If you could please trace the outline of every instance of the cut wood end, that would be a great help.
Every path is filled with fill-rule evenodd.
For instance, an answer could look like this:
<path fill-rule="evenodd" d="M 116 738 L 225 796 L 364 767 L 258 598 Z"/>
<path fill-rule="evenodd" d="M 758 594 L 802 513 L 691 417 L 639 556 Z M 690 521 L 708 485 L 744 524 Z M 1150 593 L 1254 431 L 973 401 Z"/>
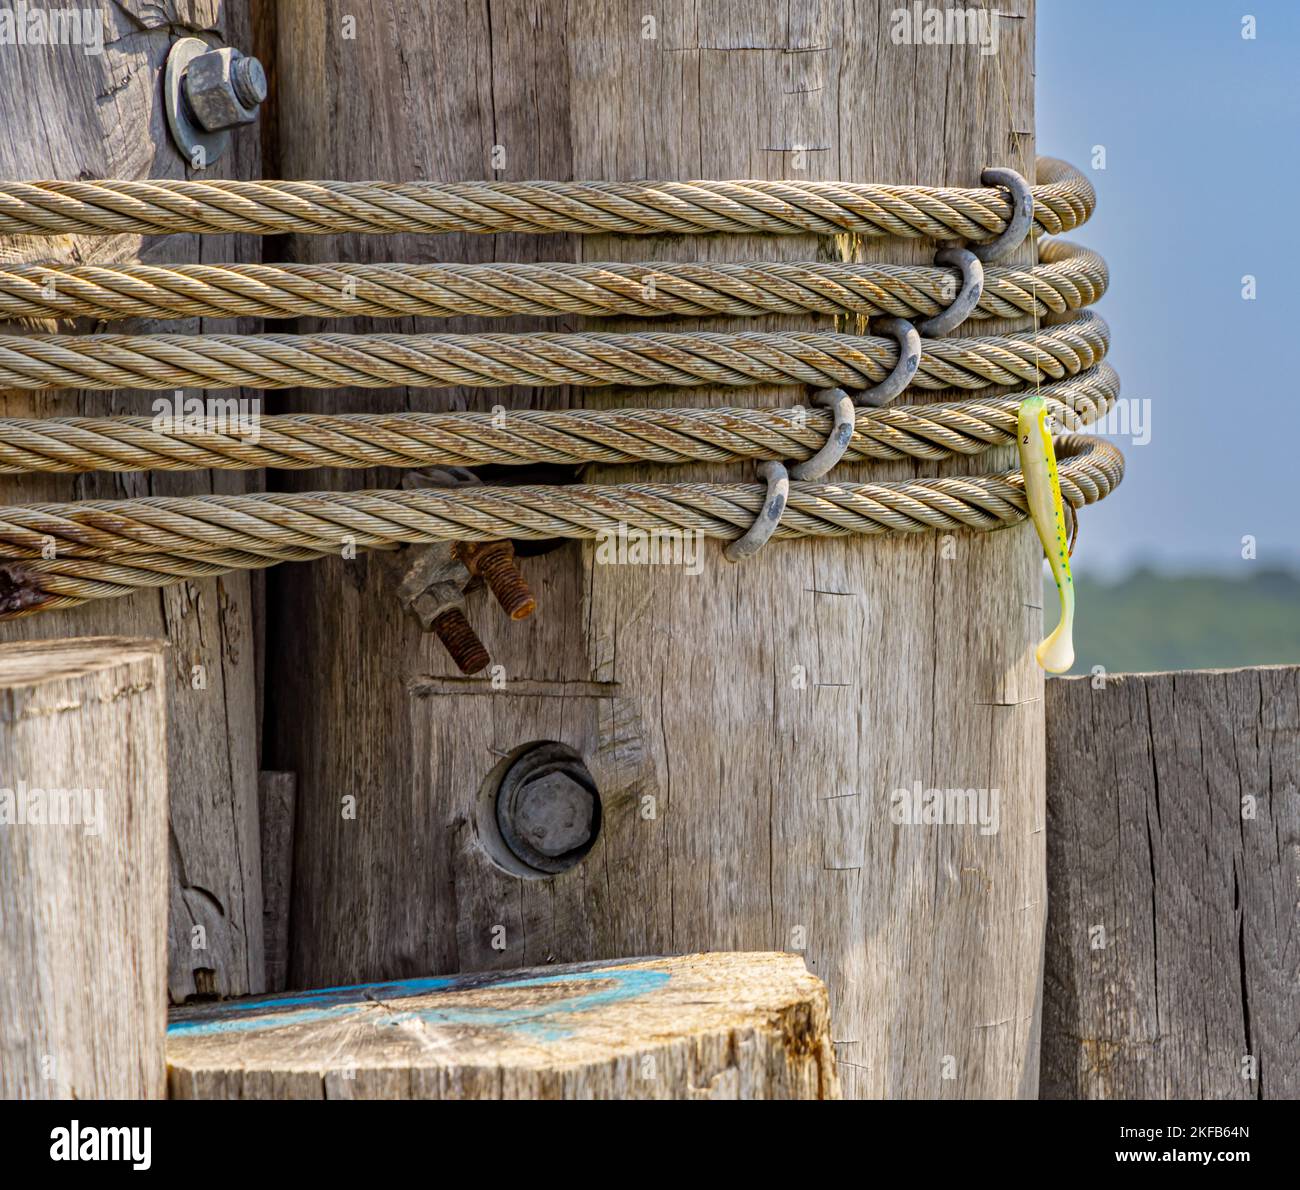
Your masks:
<path fill-rule="evenodd" d="M 51 640 L 37 640 L 0 644 L 0 689 L 14 689 L 34 686 L 47 682 L 64 680 L 157 658 L 166 646 L 165 641 L 143 638 L 113 637 L 86 637 Z"/>
<path fill-rule="evenodd" d="M 647 958 L 399 981 L 269 996 L 173 1010 L 167 1043 L 170 1091 L 177 1097 L 594 1098 L 839 1098 L 825 988 L 796 955 L 772 953 L 712 953 L 668 958 Z"/>

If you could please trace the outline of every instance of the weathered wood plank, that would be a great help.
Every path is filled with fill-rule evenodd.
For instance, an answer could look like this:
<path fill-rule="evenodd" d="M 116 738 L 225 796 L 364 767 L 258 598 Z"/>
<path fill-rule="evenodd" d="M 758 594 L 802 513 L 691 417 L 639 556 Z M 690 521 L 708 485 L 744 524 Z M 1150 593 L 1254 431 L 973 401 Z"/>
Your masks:
<path fill-rule="evenodd" d="M 644 959 L 423 979 L 244 1000 L 174 1011 L 167 1041 L 170 1095 L 179 1098 L 583 1099 L 838 1099 L 826 990 L 795 956 L 755 953 Z"/>
<path fill-rule="evenodd" d="M 783 543 L 734 568 L 706 545 L 701 568 L 600 565 L 592 548 L 570 545 L 522 564 L 541 601 L 534 619 L 511 625 L 476 595 L 468 612 L 501 669 L 503 687 L 459 682 L 440 647 L 396 611 L 400 554 L 282 568 L 274 577 L 273 633 L 284 651 L 275 672 L 269 763 L 300 774 L 292 982 L 301 986 L 536 963 L 711 949 L 800 949 L 829 987 L 847 1092 L 856 1095 L 1006 1096 L 1035 1094 L 1044 892 L 1042 683 L 1030 650 L 1041 634 L 1039 549 L 1028 527 L 1003 533 L 896 541 Z M 895 44 L 889 24 L 897 3 L 611 2 L 429 2 L 401 6 L 289 3 L 278 6 L 281 159 L 286 176 L 405 179 L 782 177 L 971 184 L 991 162 L 1032 172 L 1033 4 L 1000 4 L 998 48 Z M 601 838 L 582 864 L 555 879 L 521 881 L 490 862 L 474 825 L 474 801 L 501 757 L 531 740 L 554 740 L 607 759 Z M 934 245 L 845 238 L 304 237 L 289 246 L 296 259 L 431 260 L 831 258 L 928 261 Z M 402 409 L 619 403 L 792 403 L 798 390 L 650 392 L 492 391 L 301 394 L 294 408 Z M 921 787 L 998 790 L 1000 828 L 894 826 L 890 793 Z M 341 323 L 338 329 L 573 329 L 571 320 Z M 293 476 L 295 486 L 393 484 L 397 475 Z M 901 478 L 935 469 L 902 464 L 842 468 L 843 478 Z M 1014 451 L 997 451 L 945 470 L 996 470 L 1014 465 Z M 672 479 L 746 478 L 746 468 L 675 468 Z M 655 470 L 588 468 L 594 480 L 639 480 Z M 753 319 L 745 329 L 818 326 L 814 319 Z M 661 320 L 656 330 L 697 326 L 690 320 Z"/>
<path fill-rule="evenodd" d="M 1047 1098 L 1115 1098 L 1291 1099 L 1300 1095 L 1300 923 L 1296 911 L 1300 876 L 1300 666 L 1238 670 L 1072 678 L 1047 683 L 1049 897 L 1041 1092 Z"/>
<path fill-rule="evenodd" d="M 272 992 L 285 990 L 287 983 L 290 896 L 292 880 L 293 839 L 296 798 L 296 776 L 292 773 L 263 771 L 259 776 L 259 797 L 263 902 L 264 944 L 266 970 L 265 989 Z"/>
<path fill-rule="evenodd" d="M 237 574 L 0 624 L 0 641 L 80 635 L 163 637 L 172 645 L 164 660 L 170 712 L 172 893 L 169 926 L 169 988 L 178 1003 L 193 994 L 238 994 L 261 990 L 263 969 L 257 810 L 258 722 L 250 585 L 247 575 Z M 201 33 L 247 48 L 250 40 L 246 0 L 182 0 L 164 5 L 131 1 L 84 7 L 103 23 L 103 53 L 86 52 L 85 45 L 7 45 L 0 80 L 0 174 L 8 178 L 182 177 L 186 166 L 168 139 L 159 79 L 173 37 Z M 0 237 L 0 260 L 100 263 L 141 260 L 150 263 L 257 260 L 260 246 L 252 237 Z M 0 477 L 0 503 L 242 492 L 257 478 L 230 471 L 176 474 L 42 475 Z M 0 416 L 89 416 L 148 412 L 156 394 L 73 392 L 52 393 L 0 392 Z M 258 132 L 249 128 L 236 135 L 231 150 L 205 176 L 251 178 L 259 175 Z M 261 325 L 252 320 L 196 320 L 168 323 L 136 321 L 113 324 L 122 334 L 156 331 L 255 331 Z M 49 321 L 24 327 L 36 331 L 93 330 L 89 323 Z M 252 393 L 229 392 L 215 397 L 255 397 Z"/>
<path fill-rule="evenodd" d="M 165 1085 L 163 1042 L 166 1009 L 167 815 L 167 749 L 164 669 L 160 641 L 93 638 L 0 645 L 0 1099 L 81 1099 L 162 1097 Z"/>

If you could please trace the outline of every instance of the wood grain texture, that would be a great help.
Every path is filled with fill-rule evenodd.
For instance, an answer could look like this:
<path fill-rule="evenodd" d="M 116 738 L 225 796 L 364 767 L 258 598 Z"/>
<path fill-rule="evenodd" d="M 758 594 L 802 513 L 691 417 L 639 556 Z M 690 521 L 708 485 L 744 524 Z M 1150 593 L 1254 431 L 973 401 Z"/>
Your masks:
<path fill-rule="evenodd" d="M 259 776 L 259 798 L 263 903 L 264 947 L 266 970 L 265 989 L 272 992 L 285 990 L 287 974 L 290 899 L 292 878 L 293 840 L 296 799 L 296 776 L 292 773 L 262 771 Z"/>
<path fill-rule="evenodd" d="M 0 645 L 0 1099 L 161 1098 L 165 1083 L 163 1040 L 166 1019 L 167 773 L 165 685 L 161 642 L 94 638 Z"/>
<path fill-rule="evenodd" d="M 459 681 L 440 648 L 397 613 L 400 554 L 276 571 L 270 616 L 284 661 L 274 669 L 269 762 L 300 774 L 291 982 L 303 986 L 537 963 L 709 949 L 798 949 L 829 988 L 848 1095 L 1010 1096 L 1035 1094 L 1044 899 L 1042 682 L 1031 652 L 1041 633 L 1040 552 L 1029 527 L 1006 532 L 900 541 L 783 543 L 734 568 L 709 544 L 701 568 L 599 565 L 593 547 L 570 545 L 522 562 L 541 604 L 533 620 L 510 625 L 477 593 L 468 614 L 500 666 L 503 686 Z M 1032 172 L 1033 4 L 1000 5 L 999 47 L 896 45 L 889 34 L 894 3 L 587 2 L 284 4 L 278 7 L 281 158 L 285 176 L 399 179 L 788 177 L 971 185 L 992 162 Z M 603 834 L 583 864 L 554 880 L 519 880 L 493 865 L 476 830 L 474 804 L 500 758 L 534 739 L 566 742 L 602 766 Z M 301 238 L 289 246 L 297 260 L 828 259 L 928 262 L 934 246 L 846 237 L 399 237 Z M 800 391 L 509 391 L 300 394 L 294 409 L 521 408 L 552 404 L 794 403 Z M 889 795 L 919 786 L 999 791 L 1001 828 L 894 826 Z M 574 329 L 580 320 L 484 322 L 339 323 L 339 329 Z M 906 463 L 841 469 L 848 479 L 939 474 L 935 465 Z M 711 330 L 829 326 L 812 318 L 710 320 Z M 740 466 L 672 469 L 672 479 L 749 476 Z M 997 470 L 1015 463 L 1001 450 L 942 470 Z M 632 480 L 664 473 L 647 468 L 589 469 L 594 480 Z M 357 487 L 397 481 L 396 475 L 353 473 L 328 480 Z M 697 320 L 661 320 L 657 330 L 701 326 Z M 285 481 L 308 488 L 326 480 L 309 474 Z"/>
<path fill-rule="evenodd" d="M 1049 904 L 1042 1059 L 1042 1096 L 1052 1098 L 1161 1099 L 1293 1099 L 1300 1095 L 1300 921 L 1296 913 L 1300 881 L 1300 667 L 1107 676 L 1099 689 L 1089 677 L 1047 682 Z"/>
<path fill-rule="evenodd" d="M 174 1001 L 195 994 L 239 994 L 260 990 L 263 970 L 257 812 L 258 727 L 250 579 L 237 574 L 0 624 L 0 641 L 106 634 L 165 638 L 172 646 L 165 656 L 171 756 L 171 893 L 169 987 Z M 163 4 L 122 0 L 85 8 L 105 20 L 103 53 L 87 55 L 79 45 L 6 46 L 0 81 L 0 174 L 9 179 L 183 177 L 187 172 L 167 133 L 160 78 L 167 50 L 176 36 L 203 35 L 244 47 L 250 42 L 245 0 L 170 0 Z M 253 237 L 0 237 L 0 260 L 95 263 L 256 261 L 261 247 Z M 0 502 L 15 503 L 242 492 L 257 484 L 257 476 L 204 471 L 191 474 L 30 475 L 0 477 Z M 40 394 L 0 391 L 0 416 L 92 416 L 150 412 L 155 394 L 75 392 Z M 256 131 L 246 130 L 235 136 L 231 151 L 208 172 L 210 176 L 251 178 L 260 172 Z M 123 333 L 258 330 L 253 320 L 192 320 L 166 323 L 139 321 L 120 324 Z M 91 321 L 4 324 L 5 332 L 95 330 Z M 253 398 L 253 393 L 228 392 L 211 396 Z"/>
<path fill-rule="evenodd" d="M 167 1042 L 169 1092 L 173 1098 L 588 1099 L 839 1099 L 825 989 L 796 956 L 753 952 L 620 961 L 408 981 L 244 1000 L 174 1011 Z"/>

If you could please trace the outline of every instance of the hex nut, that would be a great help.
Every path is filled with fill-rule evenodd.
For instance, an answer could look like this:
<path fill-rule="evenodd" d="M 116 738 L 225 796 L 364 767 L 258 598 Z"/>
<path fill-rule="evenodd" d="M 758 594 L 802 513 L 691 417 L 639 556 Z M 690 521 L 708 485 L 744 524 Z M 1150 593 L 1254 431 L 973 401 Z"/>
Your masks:
<path fill-rule="evenodd" d="M 519 835 L 539 853 L 552 858 L 577 850 L 590 840 L 594 813 L 594 801 L 591 792 L 564 772 L 554 771 L 526 783 L 521 787 L 514 805 L 514 826 Z"/>
<path fill-rule="evenodd" d="M 256 59 L 248 58 L 232 47 L 223 47 L 199 55 L 189 62 L 184 79 L 185 97 L 196 120 L 207 131 L 212 132 L 254 122 L 258 113 L 258 106 L 266 96 L 266 77 L 260 63 Z"/>
<path fill-rule="evenodd" d="M 490 854 L 515 875 L 535 876 L 556 875 L 572 868 L 588 854 L 597 841 L 602 825 L 602 807 L 596 781 L 575 749 L 555 741 L 539 741 L 520 750 L 499 777 L 491 796 L 490 823 L 480 823 Z"/>

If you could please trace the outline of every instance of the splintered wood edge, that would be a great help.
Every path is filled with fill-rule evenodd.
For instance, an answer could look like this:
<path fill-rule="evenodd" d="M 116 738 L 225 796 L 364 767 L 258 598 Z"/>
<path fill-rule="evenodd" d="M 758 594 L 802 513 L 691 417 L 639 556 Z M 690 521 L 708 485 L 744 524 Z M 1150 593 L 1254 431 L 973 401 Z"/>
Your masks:
<path fill-rule="evenodd" d="M 71 679 L 159 657 L 166 646 L 164 641 L 146 638 L 113 637 L 109 636 L 25 641 L 0 644 L 0 689 L 19 689 L 56 681 Z"/>
<path fill-rule="evenodd" d="M 185 1093 L 187 1082 L 201 1095 L 226 1073 L 238 1081 L 242 1074 L 347 1078 L 347 1072 L 425 1071 L 474 1080 L 474 1071 L 490 1077 L 509 1071 L 542 1075 L 602 1067 L 620 1059 L 645 1058 L 693 1043 L 719 1044 L 729 1054 L 744 1037 L 755 1037 L 767 1055 L 782 1054 L 784 1067 L 816 1067 L 810 1086 L 820 1097 L 838 1097 L 826 989 L 797 955 L 757 952 L 629 959 L 384 983 L 257 997 L 172 1010 L 166 1047 L 172 1094 Z M 774 1082 L 810 1083 L 802 1074 L 791 1081 L 778 1075 Z M 577 984 L 581 991 L 565 994 L 565 986 Z"/>
<path fill-rule="evenodd" d="M 1105 673 L 1105 683 L 1111 684 L 1152 679 L 1187 679 L 1206 676 L 1219 676 L 1265 672 L 1269 673 L 1300 670 L 1300 666 L 1293 663 L 1276 663 L 1276 664 L 1155 671 L 1142 671 Z M 1093 683 L 1095 676 L 1090 674 L 1053 675 L 1049 680 L 1068 684 Z"/>

